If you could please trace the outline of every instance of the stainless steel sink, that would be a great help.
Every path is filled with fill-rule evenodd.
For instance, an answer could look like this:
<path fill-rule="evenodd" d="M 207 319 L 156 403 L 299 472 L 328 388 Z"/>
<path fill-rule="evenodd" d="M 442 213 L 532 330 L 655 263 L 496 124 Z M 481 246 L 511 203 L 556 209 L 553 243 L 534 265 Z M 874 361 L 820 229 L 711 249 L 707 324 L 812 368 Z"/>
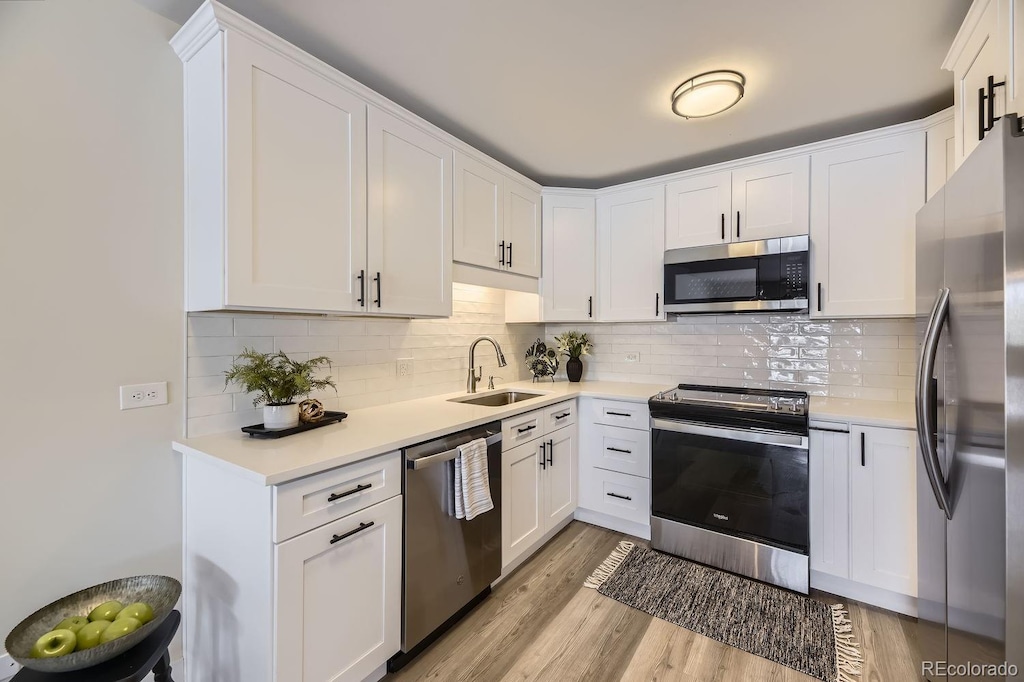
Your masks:
<path fill-rule="evenodd" d="M 449 401 L 483 406 L 490 406 L 495 407 L 508 405 L 533 398 L 542 397 L 542 394 L 509 390 L 483 395 L 449 399 Z"/>

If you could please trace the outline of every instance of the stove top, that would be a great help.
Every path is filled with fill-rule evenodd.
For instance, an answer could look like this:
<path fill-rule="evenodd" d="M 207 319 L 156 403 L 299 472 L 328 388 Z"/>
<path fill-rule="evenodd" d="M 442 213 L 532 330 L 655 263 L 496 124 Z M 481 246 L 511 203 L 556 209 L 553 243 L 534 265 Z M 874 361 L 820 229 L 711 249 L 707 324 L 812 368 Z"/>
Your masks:
<path fill-rule="evenodd" d="M 807 431 L 809 396 L 804 392 L 680 384 L 677 388 L 657 394 L 649 399 L 651 417 L 683 420 L 745 428 L 793 431 Z"/>

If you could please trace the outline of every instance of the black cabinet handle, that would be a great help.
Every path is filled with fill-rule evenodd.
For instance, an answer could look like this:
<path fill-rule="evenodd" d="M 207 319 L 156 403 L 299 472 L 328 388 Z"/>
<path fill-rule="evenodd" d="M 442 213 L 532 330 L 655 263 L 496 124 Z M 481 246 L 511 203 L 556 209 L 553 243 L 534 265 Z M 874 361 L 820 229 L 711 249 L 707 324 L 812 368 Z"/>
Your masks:
<path fill-rule="evenodd" d="M 376 284 L 377 292 L 377 297 L 374 302 L 379 309 L 381 306 L 381 298 L 382 300 L 381 291 L 381 273 L 377 272 L 374 280 Z"/>
<path fill-rule="evenodd" d="M 547 454 L 548 460 L 548 465 L 553 466 L 553 448 L 554 450 L 553 440 L 548 440 L 548 450 Z"/>
<path fill-rule="evenodd" d="M 737 240 L 741 239 L 740 238 L 740 211 L 737 211 L 736 216 L 736 232 Z"/>
<path fill-rule="evenodd" d="M 330 544 L 334 544 L 368 528 L 373 526 L 375 522 L 371 522 L 365 523 L 360 523 L 358 528 L 352 530 L 340 535 L 333 535 Z"/>
<path fill-rule="evenodd" d="M 995 117 L 995 88 L 1005 86 L 1005 81 L 996 83 L 993 75 L 989 75 L 987 81 L 987 97 L 988 101 L 987 112 L 987 123 L 985 127 L 985 132 L 992 130 L 996 122 L 1003 117 Z"/>
<path fill-rule="evenodd" d="M 504 240 L 499 243 L 500 254 L 499 265 L 505 265 L 505 242 Z"/>
<path fill-rule="evenodd" d="M 723 212 L 721 215 L 721 240 L 724 241 L 725 239 L 725 215 Z"/>
<path fill-rule="evenodd" d="M 361 307 L 365 305 L 365 270 L 361 270 L 357 278 L 359 281 L 360 292 L 359 297 L 357 300 L 358 303 Z"/>
<path fill-rule="evenodd" d="M 535 429 L 538 427 L 535 425 L 530 425 L 530 426 L 519 428 L 517 428 L 517 432 L 521 434 L 521 433 L 525 433 Z"/>
<path fill-rule="evenodd" d="M 984 86 L 978 90 L 978 137 L 979 141 L 984 140 L 986 129 L 986 92 Z"/>
<path fill-rule="evenodd" d="M 513 262 L 513 257 L 512 242 L 508 242 L 508 255 L 507 264 L 511 269 Z"/>
<path fill-rule="evenodd" d="M 358 485 L 353 489 L 341 493 L 331 494 L 328 498 L 328 502 L 332 502 L 358 493 L 371 488 L 372 484 L 368 483 Z"/>
<path fill-rule="evenodd" d="M 612 416 L 629 417 L 633 416 L 629 413 L 626 413 L 609 411 L 605 414 Z"/>
<path fill-rule="evenodd" d="M 560 420 L 567 417 L 571 416 L 571 412 L 567 412 L 560 415 L 555 415 L 554 417 L 556 420 Z"/>
<path fill-rule="evenodd" d="M 818 281 L 817 286 L 817 311 L 822 313 L 822 283 Z"/>
<path fill-rule="evenodd" d="M 609 491 L 606 495 L 611 497 L 620 499 L 628 501 L 632 501 L 632 498 L 628 496 L 625 496 L 610 492 Z"/>
<path fill-rule="evenodd" d="M 592 318 L 593 316 L 593 296 L 589 296 L 591 297 L 588 297 L 588 317 Z"/>
<path fill-rule="evenodd" d="M 660 293 L 656 293 L 656 307 L 655 316 L 658 316 L 660 313 Z"/>
<path fill-rule="evenodd" d="M 547 466 L 547 461 L 545 451 L 546 453 L 546 448 L 547 444 L 542 442 L 540 445 L 540 462 L 542 470 L 546 470 Z"/>
<path fill-rule="evenodd" d="M 865 432 L 862 431 L 860 435 L 861 455 L 861 465 L 862 467 L 866 466 L 865 455 Z"/>
<path fill-rule="evenodd" d="M 607 447 L 606 450 L 613 452 L 621 453 L 626 454 L 632 454 L 632 450 L 623 449 L 612 447 Z"/>

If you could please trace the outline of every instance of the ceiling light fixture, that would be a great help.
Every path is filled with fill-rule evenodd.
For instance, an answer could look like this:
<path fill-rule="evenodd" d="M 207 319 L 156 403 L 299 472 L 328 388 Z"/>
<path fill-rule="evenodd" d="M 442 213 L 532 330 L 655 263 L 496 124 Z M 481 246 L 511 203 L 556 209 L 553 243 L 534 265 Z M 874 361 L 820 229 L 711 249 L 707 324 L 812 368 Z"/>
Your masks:
<path fill-rule="evenodd" d="M 703 73 L 684 82 L 673 92 L 671 99 L 673 112 L 684 118 L 701 118 L 714 115 L 733 107 L 744 95 L 745 77 L 738 72 L 729 70 L 719 70 Z"/>

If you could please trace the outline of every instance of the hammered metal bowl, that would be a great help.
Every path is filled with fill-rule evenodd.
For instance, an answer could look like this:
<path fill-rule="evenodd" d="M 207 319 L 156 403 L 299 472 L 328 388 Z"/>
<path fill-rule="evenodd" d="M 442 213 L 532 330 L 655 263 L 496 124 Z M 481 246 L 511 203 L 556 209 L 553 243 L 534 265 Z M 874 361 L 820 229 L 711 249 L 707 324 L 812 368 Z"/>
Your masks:
<path fill-rule="evenodd" d="M 147 637 L 173 611 L 181 592 L 181 584 L 171 577 L 156 575 L 144 575 L 120 579 L 93 586 L 60 599 L 40 609 L 25 619 L 11 631 L 5 642 L 6 649 L 13 659 L 25 668 L 48 673 L 70 672 L 87 668 L 109 660 L 130 649 Z M 93 648 L 54 658 L 34 658 L 29 654 L 36 641 L 64 619 L 71 616 L 85 616 L 96 606 L 115 599 L 126 605 L 135 602 L 145 602 L 153 608 L 154 618 L 134 632 Z"/>

